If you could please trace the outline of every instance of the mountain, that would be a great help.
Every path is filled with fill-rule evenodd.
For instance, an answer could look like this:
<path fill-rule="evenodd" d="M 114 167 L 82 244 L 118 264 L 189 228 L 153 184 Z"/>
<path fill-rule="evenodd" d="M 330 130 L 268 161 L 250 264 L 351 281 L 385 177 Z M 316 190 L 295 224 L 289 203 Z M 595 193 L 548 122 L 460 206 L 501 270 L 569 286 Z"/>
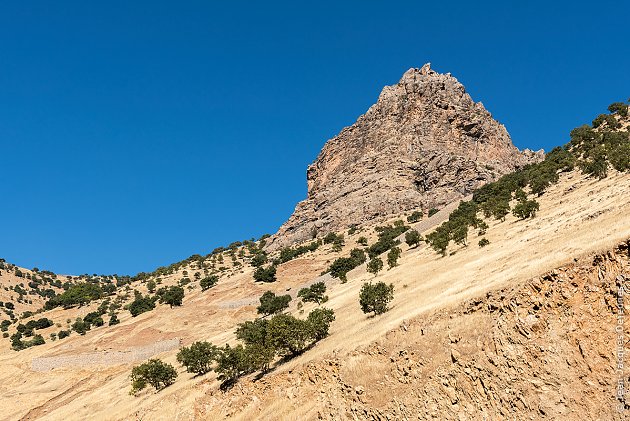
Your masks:
<path fill-rule="evenodd" d="M 407 71 L 396 85 L 385 87 L 374 105 L 352 125 L 343 129 L 338 135 L 326 143 L 316 160 L 307 170 L 308 198 L 297 205 L 294 213 L 273 238 L 272 249 L 384 217 L 414 209 L 438 208 L 469 194 L 476 188 L 528 163 L 540 161 L 544 156 L 543 152 L 520 151 L 513 145 L 505 127 L 496 121 L 480 102 L 474 102 L 461 83 L 452 75 L 437 73 L 426 63 L 421 69 L 413 68 Z"/>

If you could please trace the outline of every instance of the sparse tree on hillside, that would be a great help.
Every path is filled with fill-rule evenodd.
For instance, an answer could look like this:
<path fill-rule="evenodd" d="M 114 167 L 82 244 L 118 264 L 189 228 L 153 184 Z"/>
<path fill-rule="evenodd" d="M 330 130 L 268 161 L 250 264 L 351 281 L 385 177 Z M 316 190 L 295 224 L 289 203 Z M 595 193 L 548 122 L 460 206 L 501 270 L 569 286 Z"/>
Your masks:
<path fill-rule="evenodd" d="M 261 266 L 257 268 L 253 275 L 255 281 L 265 282 L 269 283 L 270 282 L 276 282 L 276 265 L 272 265 L 266 268 Z"/>
<path fill-rule="evenodd" d="M 156 284 L 154 280 L 149 280 L 147 283 L 147 287 L 149 292 L 152 293 L 154 293 L 156 288 Z"/>
<path fill-rule="evenodd" d="M 267 291 L 259 298 L 260 304 L 257 309 L 257 312 L 266 316 L 279 313 L 288 308 L 290 300 L 292 299 L 290 295 L 277 296 L 276 294 L 270 291 Z"/>
<path fill-rule="evenodd" d="M 396 266 L 397 266 L 397 262 L 401 254 L 401 249 L 398 247 L 394 247 L 388 252 L 387 257 L 387 259 L 388 265 L 390 269 Z"/>
<path fill-rule="evenodd" d="M 419 232 L 415 230 L 410 230 L 405 233 L 405 240 L 406 244 L 410 247 L 417 247 L 422 240 L 423 242 L 423 239 Z"/>
<path fill-rule="evenodd" d="M 520 219 L 526 219 L 531 217 L 535 217 L 537 209 L 539 211 L 539 203 L 534 200 L 527 200 L 517 204 L 514 208 L 512 212 L 514 215 Z"/>
<path fill-rule="evenodd" d="M 182 347 L 176 357 L 179 363 L 186 367 L 187 371 L 199 375 L 205 374 L 211 370 L 213 361 L 218 357 L 219 352 L 219 348 L 209 342 L 201 341 L 192 343 L 189 347 Z"/>
<path fill-rule="evenodd" d="M 132 395 L 145 388 L 147 384 L 151 385 L 158 391 L 174 383 L 177 376 L 177 372 L 173 366 L 158 359 L 150 359 L 149 361 L 133 368 L 131 374 L 132 388 L 130 393 Z"/>
<path fill-rule="evenodd" d="M 379 271 L 382 270 L 383 266 L 383 262 L 379 257 L 375 257 L 369 261 L 367 266 L 367 270 L 368 272 L 373 274 L 376 276 Z"/>
<path fill-rule="evenodd" d="M 363 285 L 360 292 L 360 305 L 363 312 L 368 313 L 372 312 L 376 315 L 384 313 L 388 310 L 388 303 L 393 300 L 393 294 L 394 288 L 393 284 L 387 285 L 381 281 L 375 284 L 369 283 Z"/>
<path fill-rule="evenodd" d="M 204 277 L 204 278 L 200 280 L 200 286 L 203 292 L 209 289 L 217 284 L 219 279 L 217 275 L 211 275 L 213 276 Z"/>
<path fill-rule="evenodd" d="M 158 290 L 157 294 L 160 303 L 168 304 L 171 308 L 174 306 L 181 306 L 185 293 L 184 289 L 179 286 L 172 286 L 168 287 L 163 287 Z"/>
<path fill-rule="evenodd" d="M 311 285 L 310 287 L 303 288 L 298 292 L 298 296 L 305 302 L 314 302 L 318 304 L 318 305 L 327 300 L 327 297 L 324 295 L 326 291 L 326 286 L 324 282 L 320 281 Z"/>
<path fill-rule="evenodd" d="M 330 309 L 324 308 L 317 308 L 310 312 L 307 318 L 307 322 L 311 324 L 313 335 L 315 341 L 319 341 L 328 336 L 330 324 L 335 320 L 334 311 Z"/>

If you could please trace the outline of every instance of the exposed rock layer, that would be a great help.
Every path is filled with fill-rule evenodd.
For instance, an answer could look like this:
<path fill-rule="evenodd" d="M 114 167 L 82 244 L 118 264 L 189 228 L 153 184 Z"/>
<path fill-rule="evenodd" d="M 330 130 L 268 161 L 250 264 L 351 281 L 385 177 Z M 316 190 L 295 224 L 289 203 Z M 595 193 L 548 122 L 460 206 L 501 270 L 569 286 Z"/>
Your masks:
<path fill-rule="evenodd" d="M 543 153 L 521 152 L 513 145 L 505 127 L 496 121 L 481 103 L 475 103 L 466 92 L 464 86 L 449 74 L 438 74 L 428 64 L 419 69 L 409 69 L 398 84 L 384 88 L 377 102 L 351 126 L 326 143 L 317 159 L 307 170 L 308 197 L 298 204 L 294 213 L 273 238 L 272 248 L 303 240 L 332 231 L 412 209 L 438 207 L 463 197 L 481 185 L 534 160 L 540 159 Z"/>

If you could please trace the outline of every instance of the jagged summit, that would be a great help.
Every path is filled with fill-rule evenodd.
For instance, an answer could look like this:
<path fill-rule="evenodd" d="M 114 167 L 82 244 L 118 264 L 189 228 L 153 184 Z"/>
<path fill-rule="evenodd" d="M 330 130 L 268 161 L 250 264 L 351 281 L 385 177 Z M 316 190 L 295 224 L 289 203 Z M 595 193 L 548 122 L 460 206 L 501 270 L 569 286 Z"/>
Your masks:
<path fill-rule="evenodd" d="M 270 247 L 275 248 L 378 218 L 412 209 L 438 207 L 469 194 L 476 188 L 527 163 L 541 159 L 543 152 L 520 151 L 513 145 L 505 127 L 496 121 L 480 102 L 474 102 L 461 83 L 452 75 L 437 73 L 428 62 L 420 68 L 412 68 L 405 72 L 397 84 L 384 87 L 376 103 L 352 125 L 343 129 L 338 135 L 327 142 L 316 160 L 307 170 L 308 198 L 297 205 L 294 213 L 274 237 Z"/>

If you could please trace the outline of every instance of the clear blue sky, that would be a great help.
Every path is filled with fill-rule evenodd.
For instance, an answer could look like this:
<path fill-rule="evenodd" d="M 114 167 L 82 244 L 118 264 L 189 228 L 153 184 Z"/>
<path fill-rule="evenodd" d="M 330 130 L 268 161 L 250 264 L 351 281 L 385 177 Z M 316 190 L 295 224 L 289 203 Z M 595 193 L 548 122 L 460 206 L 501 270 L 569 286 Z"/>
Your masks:
<path fill-rule="evenodd" d="M 106 273 L 133 274 L 177 261 L 195 253 L 205 254 L 217 246 L 275 231 L 306 193 L 305 171 L 327 139 L 361 115 L 376 99 L 383 85 L 396 83 L 405 70 L 431 62 L 437 71 L 453 73 L 509 130 L 518 148 L 547 149 L 565 142 L 570 129 L 591 119 L 611 102 L 630 97 L 630 50 L 628 42 L 629 2 L 537 2 L 471 2 L 363 1 L 273 2 L 215 1 L 109 1 L 103 2 L 69 1 L 13 1 L 0 4 L 0 153 L 1 207 L 0 256 L 21 266 L 45 268 L 60 273 Z"/>

